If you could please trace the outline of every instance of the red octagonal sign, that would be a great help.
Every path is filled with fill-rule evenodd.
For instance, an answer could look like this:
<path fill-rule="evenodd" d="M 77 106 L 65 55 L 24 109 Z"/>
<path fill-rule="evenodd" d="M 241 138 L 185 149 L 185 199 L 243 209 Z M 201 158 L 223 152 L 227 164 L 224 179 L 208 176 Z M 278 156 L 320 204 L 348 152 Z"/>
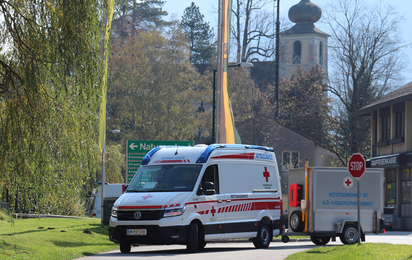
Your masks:
<path fill-rule="evenodd" d="M 356 153 L 352 155 L 348 163 L 349 171 L 354 178 L 360 178 L 363 174 L 365 171 L 365 161 L 363 157 L 360 153 Z"/>

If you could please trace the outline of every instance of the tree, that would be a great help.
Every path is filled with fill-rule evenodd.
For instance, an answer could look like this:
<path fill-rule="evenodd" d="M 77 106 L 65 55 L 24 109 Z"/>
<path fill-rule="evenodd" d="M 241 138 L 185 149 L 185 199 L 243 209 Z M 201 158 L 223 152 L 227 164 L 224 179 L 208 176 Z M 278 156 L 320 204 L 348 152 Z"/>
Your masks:
<path fill-rule="evenodd" d="M 298 66 L 296 72 L 290 79 L 282 79 L 280 90 L 280 123 L 302 135 L 307 137 L 319 144 L 323 144 L 327 143 L 328 137 L 328 128 L 330 125 L 330 115 L 331 111 L 330 102 L 326 92 L 327 88 L 326 84 L 324 84 L 326 75 L 324 71 L 317 64 L 309 69 Z"/>
<path fill-rule="evenodd" d="M 194 102 L 199 98 L 198 85 L 198 74 L 189 60 L 190 51 L 186 37 L 178 25 L 174 22 L 167 30 L 167 34 L 163 34 L 157 30 L 152 30 L 128 37 L 126 42 L 119 38 L 114 41 L 110 66 L 112 81 L 108 87 L 108 109 L 109 115 L 108 126 L 112 129 L 122 129 L 121 137 L 125 144 L 125 139 L 160 140 L 193 140 L 195 127 L 195 107 Z"/>
<path fill-rule="evenodd" d="M 96 173 L 97 139 L 96 131 L 98 106 L 101 90 L 102 64 L 101 31 L 100 25 L 103 17 L 100 16 L 107 7 L 107 1 L 77 0 L 70 1 L 42 0 L 37 1 L 21 0 L 0 1 L 0 47 L 2 51 L 0 57 L 0 181 L 7 194 L 12 205 L 21 210 L 31 208 L 30 204 L 36 201 L 38 213 L 71 214 L 82 214 L 82 199 L 86 192 L 83 186 L 91 177 L 91 173 Z"/>
<path fill-rule="evenodd" d="M 125 166 L 125 156 L 122 152 L 122 144 L 117 144 L 115 145 L 106 145 L 105 160 L 105 171 L 106 177 L 105 179 L 107 183 L 125 183 L 124 177 L 123 170 Z M 98 171 L 97 180 L 102 180 L 102 171 Z M 99 164 L 102 165 L 102 157 L 99 157 Z"/>
<path fill-rule="evenodd" d="M 325 21 L 330 26 L 332 37 L 330 45 L 332 61 L 335 73 L 331 77 L 330 91 L 341 104 L 337 108 L 336 114 L 340 116 L 340 135 L 347 140 L 339 142 L 348 146 L 349 154 L 360 152 L 362 144 L 369 143 L 368 137 L 370 124 L 363 118 L 356 116 L 351 116 L 353 112 L 377 99 L 400 83 L 400 75 L 403 65 L 401 51 L 403 47 L 399 32 L 402 19 L 391 6 L 384 7 L 379 4 L 372 7 L 364 5 L 362 1 L 354 0 L 347 1 L 338 0 L 337 4 L 329 6 L 326 12 Z M 365 153 L 370 150 L 361 150 Z"/>
<path fill-rule="evenodd" d="M 272 0 L 234 0 L 232 9 L 231 33 L 236 45 L 235 53 L 236 55 L 236 62 L 241 62 L 263 60 L 273 58 L 275 51 L 275 46 L 274 42 L 275 32 L 274 12 L 267 12 L 274 3 Z M 281 29 L 290 27 L 290 22 L 282 18 Z"/>
<path fill-rule="evenodd" d="M 166 11 L 162 9 L 165 1 L 159 0 L 117 0 L 115 7 L 114 13 L 113 28 L 113 36 L 118 37 L 120 36 L 124 38 L 131 34 L 135 34 L 142 30 L 153 28 L 157 28 L 161 29 L 170 23 L 162 19 L 169 14 Z"/>
<path fill-rule="evenodd" d="M 212 39 L 214 36 L 213 31 L 210 27 L 208 22 L 204 22 L 204 15 L 200 13 L 199 8 L 192 1 L 191 6 L 186 8 L 182 17 L 181 25 L 188 36 L 190 41 L 190 48 L 192 55 L 190 59 L 193 64 L 211 64 L 213 56 L 216 51 L 214 44 L 212 43 Z"/>

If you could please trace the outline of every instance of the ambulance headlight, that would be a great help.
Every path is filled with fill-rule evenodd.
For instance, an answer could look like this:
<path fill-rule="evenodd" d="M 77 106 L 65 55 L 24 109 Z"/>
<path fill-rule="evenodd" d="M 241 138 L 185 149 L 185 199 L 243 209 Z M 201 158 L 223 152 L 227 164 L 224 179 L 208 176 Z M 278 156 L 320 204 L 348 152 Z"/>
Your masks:
<path fill-rule="evenodd" d="M 183 207 L 176 207 L 166 208 L 164 211 L 163 217 L 168 217 L 179 216 L 183 214 L 186 208 L 186 206 L 181 206 Z"/>
<path fill-rule="evenodd" d="M 115 218 L 119 217 L 118 216 L 117 208 L 113 207 L 111 212 L 111 216 Z"/>

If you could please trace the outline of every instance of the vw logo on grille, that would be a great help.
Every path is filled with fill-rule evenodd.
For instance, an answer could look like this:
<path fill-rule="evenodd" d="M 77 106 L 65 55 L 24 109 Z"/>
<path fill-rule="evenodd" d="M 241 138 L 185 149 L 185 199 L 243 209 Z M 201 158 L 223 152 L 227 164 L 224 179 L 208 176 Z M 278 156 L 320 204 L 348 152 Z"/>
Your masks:
<path fill-rule="evenodd" d="M 142 214 L 140 211 L 138 211 L 134 213 L 134 218 L 137 220 L 141 218 Z"/>

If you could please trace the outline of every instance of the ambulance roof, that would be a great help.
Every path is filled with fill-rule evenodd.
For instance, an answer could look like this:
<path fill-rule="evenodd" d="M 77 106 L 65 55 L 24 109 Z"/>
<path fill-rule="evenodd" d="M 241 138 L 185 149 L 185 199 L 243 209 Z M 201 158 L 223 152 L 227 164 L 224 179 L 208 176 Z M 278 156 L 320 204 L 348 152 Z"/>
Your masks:
<path fill-rule="evenodd" d="M 237 150 L 246 149 L 252 149 L 264 151 L 274 152 L 274 149 L 270 147 L 256 146 L 251 145 L 219 144 L 213 144 L 208 146 L 204 145 L 197 145 L 193 147 L 181 146 L 160 146 L 153 149 L 147 153 L 144 157 L 142 161 L 142 165 L 145 165 L 157 163 L 205 163 L 208 159 L 211 153 L 216 149 L 233 149 Z"/>

